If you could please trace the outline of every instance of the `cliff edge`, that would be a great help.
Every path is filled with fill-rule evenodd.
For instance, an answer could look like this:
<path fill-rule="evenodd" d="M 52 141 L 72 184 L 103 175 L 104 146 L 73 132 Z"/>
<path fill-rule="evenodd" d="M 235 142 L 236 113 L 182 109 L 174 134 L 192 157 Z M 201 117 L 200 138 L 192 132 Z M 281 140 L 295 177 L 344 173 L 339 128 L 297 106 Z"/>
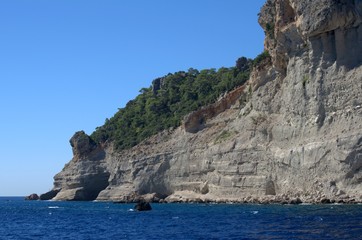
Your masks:
<path fill-rule="evenodd" d="M 189 115 L 182 126 L 175 129 L 161 132 L 130 149 L 119 151 L 115 150 L 112 143 L 97 145 L 83 132 L 77 132 L 71 140 L 74 157 L 54 179 L 55 200 L 99 200 L 127 202 L 134 201 L 141 197 L 155 201 L 178 202 L 198 201 L 281 202 L 296 199 L 306 202 L 324 202 L 328 199 L 343 202 L 362 202 L 362 18 L 362 0 L 268 0 L 262 8 L 258 21 L 265 31 L 265 49 L 270 55 L 255 66 L 247 83 L 216 103 Z"/>

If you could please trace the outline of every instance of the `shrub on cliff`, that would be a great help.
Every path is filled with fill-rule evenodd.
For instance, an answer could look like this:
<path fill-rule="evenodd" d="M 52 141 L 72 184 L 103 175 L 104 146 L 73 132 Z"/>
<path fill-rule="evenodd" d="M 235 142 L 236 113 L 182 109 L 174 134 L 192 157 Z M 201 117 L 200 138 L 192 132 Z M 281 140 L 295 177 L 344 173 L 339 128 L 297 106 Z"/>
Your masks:
<path fill-rule="evenodd" d="M 271 57 L 268 51 L 266 50 L 264 51 L 256 57 L 253 61 L 253 66 L 257 66 L 258 65 L 264 60 Z"/>
<path fill-rule="evenodd" d="M 91 138 L 98 143 L 109 141 L 113 141 L 118 149 L 124 149 L 129 148 L 139 143 L 146 138 L 166 129 L 179 126 L 183 117 L 187 114 L 205 105 L 212 103 L 222 94 L 232 89 L 245 83 L 249 76 L 250 68 L 252 64 L 252 60 L 245 58 L 239 58 L 236 67 L 227 68 L 198 70 L 191 68 L 186 72 L 182 71 L 167 75 L 161 78 L 155 79 L 152 86 L 148 88 L 142 88 L 139 95 L 133 100 L 129 101 L 125 107 L 120 109 L 111 119 L 107 119 L 104 125 L 98 128 L 92 133 Z"/>

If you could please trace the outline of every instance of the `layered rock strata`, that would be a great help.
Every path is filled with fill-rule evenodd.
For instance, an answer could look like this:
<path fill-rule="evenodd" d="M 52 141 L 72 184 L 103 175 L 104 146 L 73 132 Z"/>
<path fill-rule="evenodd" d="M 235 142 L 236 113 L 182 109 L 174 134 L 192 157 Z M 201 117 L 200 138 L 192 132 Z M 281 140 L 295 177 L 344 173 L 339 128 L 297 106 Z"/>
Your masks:
<path fill-rule="evenodd" d="M 319 0 L 268 0 L 261 10 L 259 22 L 266 32 L 265 48 L 271 56 L 255 67 L 237 102 L 233 97 L 225 98 L 220 106 L 225 106 L 222 111 L 214 111 L 208 107 L 190 115 L 191 121 L 176 129 L 163 132 L 146 140 L 133 148 L 119 152 L 113 149 L 112 143 L 102 146 L 95 145 L 83 132 L 76 133 L 71 140 L 74 157 L 55 178 L 54 189 L 58 191 L 54 200 L 100 200 L 125 202 L 136 201 L 141 197 L 147 200 L 173 202 L 204 201 L 227 202 L 331 202 L 361 202 L 362 192 L 362 6 L 362 0 Z M 206 114 L 204 109 L 209 109 L 212 114 Z"/>

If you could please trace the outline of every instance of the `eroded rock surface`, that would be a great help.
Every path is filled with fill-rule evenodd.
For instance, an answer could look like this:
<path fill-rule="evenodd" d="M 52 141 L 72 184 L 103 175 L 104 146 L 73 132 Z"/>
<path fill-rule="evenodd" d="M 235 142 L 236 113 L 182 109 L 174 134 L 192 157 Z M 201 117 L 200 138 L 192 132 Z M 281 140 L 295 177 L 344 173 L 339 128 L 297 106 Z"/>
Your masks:
<path fill-rule="evenodd" d="M 108 200 L 124 202 L 132 202 L 144 196 L 151 201 L 182 202 L 232 201 L 243 202 L 277 202 L 290 203 L 313 202 L 361 202 L 362 190 L 362 29 L 361 21 L 362 0 L 319 0 L 268 0 L 261 11 L 259 21 L 266 33 L 265 48 L 271 56 L 255 68 L 239 99 L 231 106 L 216 103 L 212 106 L 222 106 L 223 111 L 213 111 L 211 106 L 189 116 L 190 121 L 175 130 L 163 132 L 146 140 L 133 148 L 119 152 L 114 150 L 111 143 L 105 146 L 97 146 L 83 133 L 77 133 L 71 140 L 74 157 L 55 178 L 54 189 L 61 189 L 54 199 L 61 200 Z"/>
<path fill-rule="evenodd" d="M 54 188 L 53 192 L 57 191 L 56 196 L 52 199 L 57 200 L 92 200 L 96 199 L 100 191 L 107 187 L 108 183 L 109 173 L 107 170 L 106 162 L 104 161 L 105 155 L 105 151 L 102 147 L 97 145 L 92 139 L 82 131 L 81 131 L 74 134 L 70 141 L 72 148 L 74 157 L 64 168 L 63 170 L 54 177 Z"/>

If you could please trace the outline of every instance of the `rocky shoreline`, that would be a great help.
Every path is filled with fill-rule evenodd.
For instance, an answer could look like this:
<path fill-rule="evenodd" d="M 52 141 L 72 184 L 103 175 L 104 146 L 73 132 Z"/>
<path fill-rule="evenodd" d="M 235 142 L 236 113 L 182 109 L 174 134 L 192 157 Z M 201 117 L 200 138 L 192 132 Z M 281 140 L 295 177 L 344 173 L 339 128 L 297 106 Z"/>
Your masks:
<path fill-rule="evenodd" d="M 166 197 L 159 196 L 156 194 L 151 194 L 127 196 L 120 199 L 106 200 L 94 200 L 98 202 L 111 202 L 119 204 L 139 203 L 141 201 L 152 203 L 162 203 L 166 204 L 179 203 L 221 204 L 260 204 L 264 205 L 275 204 L 287 205 L 314 204 L 362 204 L 362 199 L 354 196 L 345 195 L 334 198 L 330 198 L 324 195 L 315 197 L 309 196 L 290 196 L 283 194 L 284 195 L 262 196 L 259 197 L 255 196 L 250 196 L 238 198 L 220 198 L 195 194 L 191 192 L 181 193 L 179 192 Z M 25 197 L 25 200 L 39 200 L 44 201 L 48 200 L 53 201 L 60 201 L 58 200 L 52 200 L 52 198 L 45 198 L 44 194 L 39 196 L 34 193 Z"/>
<path fill-rule="evenodd" d="M 305 202 L 300 199 L 301 198 L 286 199 L 270 200 L 254 198 L 249 199 L 237 200 L 226 200 L 220 199 L 222 200 L 200 199 L 190 199 L 175 201 L 169 201 L 162 199 L 149 202 L 151 203 L 172 204 L 176 203 L 189 204 L 251 204 L 272 205 L 274 204 L 279 205 L 323 205 L 328 204 L 349 205 L 362 204 L 362 201 L 357 201 L 354 199 L 339 199 L 339 200 L 324 198 L 319 201 Z M 136 203 L 139 201 L 136 200 L 132 201 L 116 201 L 112 203 L 119 204 L 123 204 Z"/>
<path fill-rule="evenodd" d="M 267 196 L 255 197 L 251 196 L 240 198 L 227 199 L 219 198 L 211 198 L 200 196 L 189 196 L 177 194 L 174 194 L 165 198 L 161 198 L 155 195 L 151 194 L 146 194 L 148 195 L 143 195 L 131 197 L 113 201 L 115 203 L 136 203 L 140 201 L 146 201 L 152 203 L 166 203 L 164 204 L 173 203 L 200 203 L 223 204 L 261 204 L 265 205 L 272 204 L 292 205 L 305 204 L 362 204 L 362 199 L 350 196 L 343 196 L 336 198 L 329 198 L 323 195 L 318 197 L 305 197 L 307 196 L 295 197 L 297 196 L 292 197 L 285 195 Z"/>

